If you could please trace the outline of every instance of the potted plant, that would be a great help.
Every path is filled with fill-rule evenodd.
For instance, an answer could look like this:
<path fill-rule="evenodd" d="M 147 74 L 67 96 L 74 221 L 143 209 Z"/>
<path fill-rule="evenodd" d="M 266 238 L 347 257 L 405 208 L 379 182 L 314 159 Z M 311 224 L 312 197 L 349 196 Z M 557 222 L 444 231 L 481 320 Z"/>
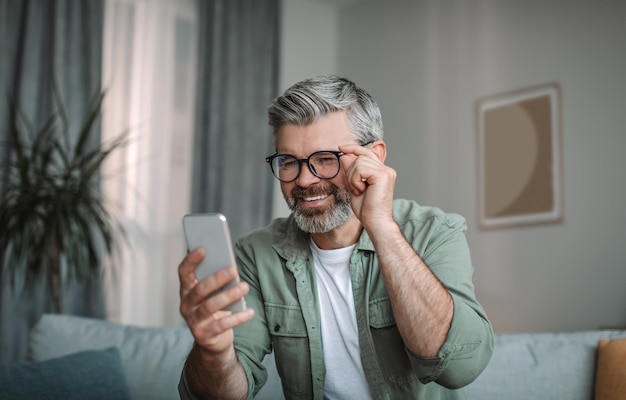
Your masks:
<path fill-rule="evenodd" d="M 17 275 L 25 277 L 23 289 L 30 289 L 38 276 L 44 275 L 52 296 L 54 311 L 63 313 L 62 287 L 65 279 L 81 280 L 86 276 L 100 273 L 102 269 L 102 255 L 114 255 L 121 240 L 125 240 L 124 231 L 105 207 L 100 192 L 100 167 L 110 154 L 127 143 L 126 132 L 109 143 L 100 143 L 97 130 L 104 92 L 100 92 L 88 107 L 88 112 L 75 140 L 71 138 L 65 113 L 60 101 L 57 101 L 57 110 L 40 129 L 33 130 L 28 120 L 14 104 L 11 108 L 11 128 L 9 134 L 7 157 L 3 170 L 5 174 L 0 196 L 0 264 L 0 285 L 7 276 L 15 286 Z"/>

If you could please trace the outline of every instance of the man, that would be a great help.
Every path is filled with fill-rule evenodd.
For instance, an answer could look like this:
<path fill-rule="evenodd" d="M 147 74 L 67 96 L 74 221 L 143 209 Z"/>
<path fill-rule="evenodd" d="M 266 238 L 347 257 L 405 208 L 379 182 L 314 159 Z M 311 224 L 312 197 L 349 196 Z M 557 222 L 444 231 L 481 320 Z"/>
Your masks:
<path fill-rule="evenodd" d="M 475 298 L 472 280 L 473 269 L 465 236 L 466 224 L 462 217 L 406 200 L 393 199 L 396 171 L 385 165 L 386 151 L 379 108 L 371 96 L 348 80 L 333 76 L 323 76 L 294 84 L 268 108 L 269 122 L 273 126 L 276 154 L 266 158 L 293 213 L 239 239 L 235 245 L 238 271 L 234 266 L 198 282 L 193 271 L 205 253 L 201 250 L 191 251 L 179 266 L 181 311 L 196 341 L 184 368 L 179 388 L 182 398 L 250 399 L 264 384 L 267 376 L 261 362 L 273 350 L 286 399 L 464 399 L 461 388 L 476 378 L 490 359 L 493 348 L 493 332 L 484 311 Z M 245 296 L 249 309 L 233 314 L 219 310 Z M 211 295 L 240 273 L 242 283 L 219 294 Z"/>

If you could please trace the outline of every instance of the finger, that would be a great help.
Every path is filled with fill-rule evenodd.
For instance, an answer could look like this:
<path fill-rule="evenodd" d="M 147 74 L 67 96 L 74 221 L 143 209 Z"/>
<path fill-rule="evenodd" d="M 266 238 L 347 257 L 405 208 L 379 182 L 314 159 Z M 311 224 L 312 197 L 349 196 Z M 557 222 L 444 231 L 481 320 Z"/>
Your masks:
<path fill-rule="evenodd" d="M 187 253 L 185 257 L 179 265 L 178 270 L 181 296 L 192 288 L 197 282 L 195 271 L 199 263 L 201 262 L 205 255 L 205 251 L 201 248 L 197 248 Z"/>
<path fill-rule="evenodd" d="M 357 173 L 348 174 L 348 185 L 351 191 L 352 195 L 356 196 L 360 196 L 366 191 L 368 187 L 368 183 L 367 178 Z"/>
<path fill-rule="evenodd" d="M 209 335 L 215 335 L 219 334 L 224 330 L 234 327 L 229 321 L 236 324 L 242 323 L 248 320 L 248 308 L 244 309 L 246 313 L 236 319 L 228 318 L 225 323 L 220 329 L 216 329 L 214 321 L 222 319 L 234 313 L 224 309 L 229 305 L 240 300 L 249 290 L 247 283 L 243 282 L 234 287 L 213 296 L 206 298 L 186 316 L 186 320 L 189 327 L 199 332 L 207 331 Z M 239 314 L 239 312 L 233 314 Z"/>
<path fill-rule="evenodd" d="M 202 299 L 199 303 L 196 314 L 198 319 L 204 319 L 219 311 L 226 309 L 230 305 L 241 300 L 249 291 L 249 285 L 245 282 L 240 282 L 232 287 L 209 296 Z"/>
<path fill-rule="evenodd" d="M 222 332 L 233 328 L 251 320 L 254 316 L 254 309 L 250 308 L 248 308 L 236 313 L 232 313 L 221 318 L 217 320 L 219 328 Z"/>
<path fill-rule="evenodd" d="M 247 308 L 241 312 L 233 313 L 223 312 L 219 314 L 216 314 L 216 318 L 209 320 L 204 323 L 196 324 L 189 327 L 196 341 L 201 345 L 207 349 L 210 349 L 216 342 L 220 340 L 220 336 L 226 334 L 232 334 L 232 329 L 249 321 L 253 318 L 255 314 L 253 308 Z"/>
<path fill-rule="evenodd" d="M 345 154 L 352 154 L 358 156 L 370 156 L 377 157 L 370 148 L 365 147 L 358 144 L 351 143 L 349 144 L 338 145 L 338 150 Z"/>
<path fill-rule="evenodd" d="M 226 331 L 251 320 L 254 316 L 254 309 L 250 308 L 246 308 L 240 312 L 234 313 L 227 313 L 223 316 L 215 320 L 218 328 L 215 332 L 222 332 Z"/>
<path fill-rule="evenodd" d="M 201 303 L 203 300 L 219 291 L 238 277 L 237 267 L 231 266 L 222 269 L 213 274 L 212 274 L 201 280 L 196 282 L 187 295 L 191 302 L 197 304 Z"/>
<path fill-rule="evenodd" d="M 348 155 L 341 158 L 346 176 L 346 179 L 353 195 L 357 196 L 363 193 L 367 188 L 371 182 L 370 181 L 379 170 L 380 161 L 378 159 L 352 155 Z"/>

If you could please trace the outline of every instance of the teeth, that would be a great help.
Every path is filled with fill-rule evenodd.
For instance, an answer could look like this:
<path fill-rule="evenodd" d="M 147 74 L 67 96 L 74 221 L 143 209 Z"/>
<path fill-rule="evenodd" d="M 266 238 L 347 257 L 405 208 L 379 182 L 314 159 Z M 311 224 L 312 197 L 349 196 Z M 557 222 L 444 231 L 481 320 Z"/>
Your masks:
<path fill-rule="evenodd" d="M 321 195 L 313 197 L 306 197 L 302 199 L 305 201 L 314 201 L 323 199 L 329 196 L 328 194 L 324 194 L 326 195 Z"/>

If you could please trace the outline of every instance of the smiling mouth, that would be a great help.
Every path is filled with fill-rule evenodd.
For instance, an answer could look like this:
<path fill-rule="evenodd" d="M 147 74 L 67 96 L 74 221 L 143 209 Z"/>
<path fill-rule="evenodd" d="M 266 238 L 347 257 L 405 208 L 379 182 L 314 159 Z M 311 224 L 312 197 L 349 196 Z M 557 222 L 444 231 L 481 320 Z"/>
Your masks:
<path fill-rule="evenodd" d="M 303 197 L 302 200 L 306 202 L 311 202 L 324 199 L 330 196 L 330 194 L 325 194 L 316 196 L 308 197 Z"/>

